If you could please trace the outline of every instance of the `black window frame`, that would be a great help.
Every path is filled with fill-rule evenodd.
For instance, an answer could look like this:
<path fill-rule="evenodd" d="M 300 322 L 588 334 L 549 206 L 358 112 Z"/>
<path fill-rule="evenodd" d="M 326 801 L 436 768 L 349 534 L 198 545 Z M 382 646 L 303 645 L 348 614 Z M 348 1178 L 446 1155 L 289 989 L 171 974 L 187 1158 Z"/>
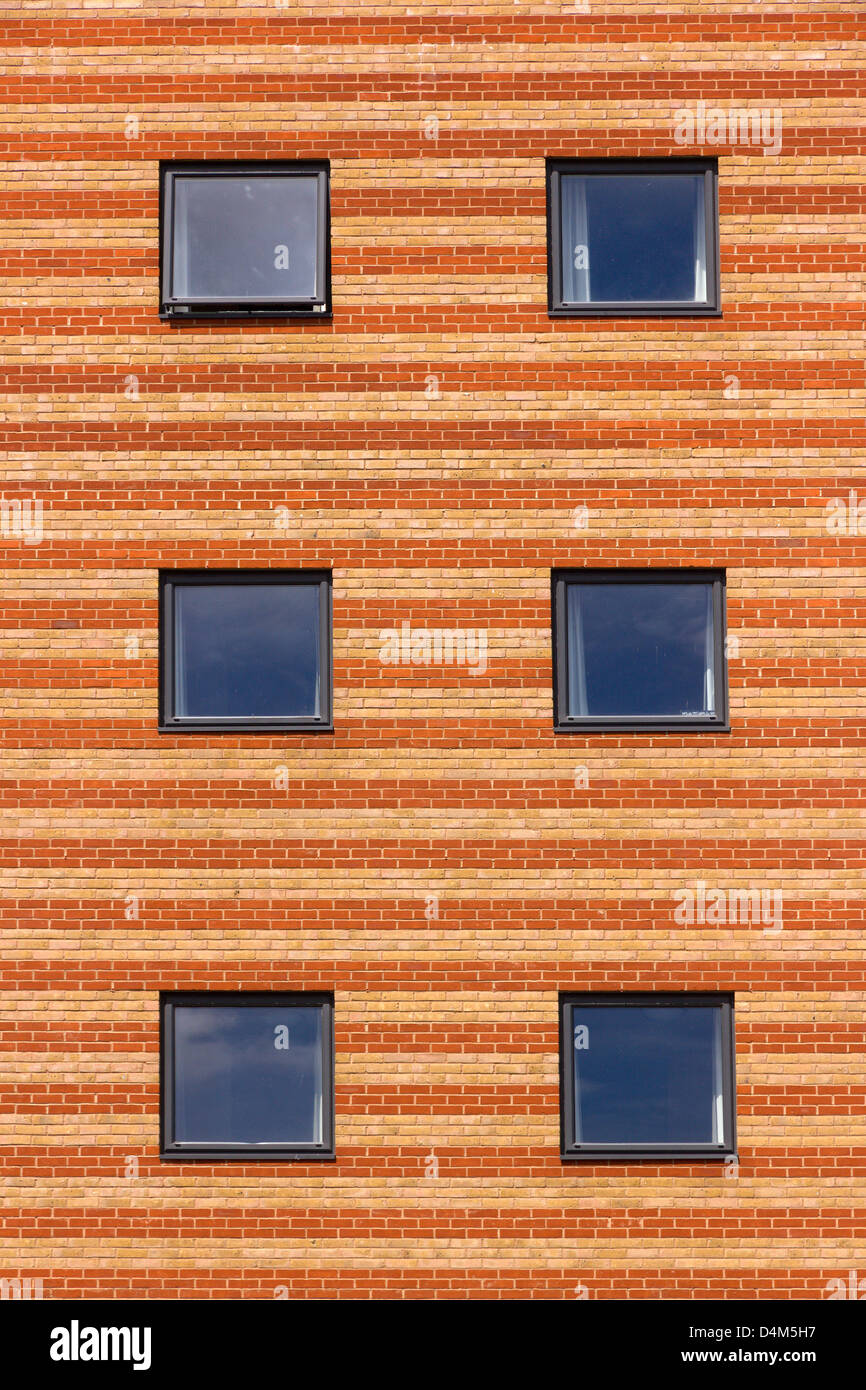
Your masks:
<path fill-rule="evenodd" d="M 551 318 L 611 317 L 721 317 L 720 260 L 718 198 L 718 160 L 714 158 L 671 158 L 622 159 L 560 158 L 547 160 L 548 313 Z M 663 301 L 613 301 L 582 304 L 563 300 L 562 291 L 562 269 L 560 179 L 561 174 L 677 174 L 704 174 L 705 220 L 707 243 L 707 302 L 703 304 Z"/>
<path fill-rule="evenodd" d="M 164 161 L 160 163 L 160 204 L 159 215 L 160 249 L 160 319 L 175 322 L 203 319 L 262 318 L 298 318 L 325 320 L 332 318 L 331 271 L 330 161 L 275 161 Z M 246 296 L 216 299 L 173 296 L 172 288 L 174 242 L 173 199 L 174 178 L 179 175 L 204 177 L 274 175 L 289 176 L 317 176 L 319 204 L 318 231 L 316 258 L 316 294 L 309 299 L 278 302 L 271 300 L 258 301 Z"/>
<path fill-rule="evenodd" d="M 729 992 L 589 992 L 562 992 L 559 997 L 560 1153 L 563 1162 L 636 1161 L 701 1161 L 720 1162 L 737 1157 L 735 1039 L 735 996 Z M 705 1007 L 722 1006 L 722 1078 L 724 1142 L 720 1144 L 578 1144 L 573 1140 L 574 1120 L 573 1012 L 575 1008 L 600 1007 Z"/>
<path fill-rule="evenodd" d="M 232 1162 L 263 1161 L 333 1161 L 335 1157 L 335 1093 L 334 994 L 325 992 L 283 991 L 161 991 L 159 998 L 160 1022 L 160 1132 L 159 1137 L 160 1159 L 173 1161 L 220 1160 Z M 321 1007 L 323 1011 L 322 1042 L 322 1143 L 301 1144 L 177 1143 L 173 1138 L 174 1044 L 172 1010 L 174 1006 L 193 1007 Z"/>
<path fill-rule="evenodd" d="M 332 598 L 333 578 L 331 570 L 251 570 L 196 569 L 159 571 L 159 609 L 158 678 L 159 692 L 158 731 L 165 733 L 203 733 L 236 732 L 240 733 L 333 732 L 332 694 L 333 690 Z M 213 585 L 282 584 L 319 585 L 319 650 L 320 716 L 276 717 L 177 718 L 174 714 L 174 613 L 173 592 L 175 584 L 206 584 Z"/>
<path fill-rule="evenodd" d="M 622 732 L 730 732 L 726 641 L 726 571 L 714 569 L 585 569 L 563 568 L 553 570 L 551 575 L 554 729 L 557 733 Z M 681 584 L 691 582 L 713 585 L 714 690 L 717 708 L 716 715 L 711 718 L 691 716 L 588 716 L 570 717 L 567 712 L 567 660 L 568 654 L 566 600 L 567 585 L 574 582 L 589 583 L 628 583 Z"/>

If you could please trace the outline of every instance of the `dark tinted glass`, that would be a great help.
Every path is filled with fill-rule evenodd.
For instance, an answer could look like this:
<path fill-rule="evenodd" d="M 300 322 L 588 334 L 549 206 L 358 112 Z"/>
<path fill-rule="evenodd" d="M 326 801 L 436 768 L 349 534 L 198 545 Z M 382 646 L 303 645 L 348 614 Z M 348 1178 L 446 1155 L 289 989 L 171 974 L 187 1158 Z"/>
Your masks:
<path fill-rule="evenodd" d="M 302 301 L 316 297 L 316 275 L 318 210 L 318 181 L 315 175 L 253 175 L 185 176 L 179 173 L 174 180 L 173 296 L 177 298 L 197 298 L 218 301 L 242 298 L 259 301 Z"/>
<path fill-rule="evenodd" d="M 585 1144 L 695 1144 L 724 1142 L 722 1111 L 721 1008 L 712 1006 L 666 1007 L 585 1007 L 574 1008 L 575 1143 Z"/>
<path fill-rule="evenodd" d="M 174 1007 L 174 1141 L 194 1143 L 320 1143 L 322 1138 L 322 1011 L 319 1007 L 224 1006 L 188 1007 Z"/>
<path fill-rule="evenodd" d="M 707 297 L 706 239 L 704 205 L 704 180 L 703 175 L 667 174 L 563 174 L 561 178 L 561 209 L 563 261 L 563 297 L 566 302 L 586 303 L 671 302 L 705 302 Z"/>
<path fill-rule="evenodd" d="M 175 717 L 182 718 L 319 717 L 319 584 L 219 584 L 176 585 L 174 589 L 175 649 Z"/>
<path fill-rule="evenodd" d="M 715 713 L 712 583 L 630 583 L 570 583 L 567 588 L 568 716 L 674 717 Z"/>

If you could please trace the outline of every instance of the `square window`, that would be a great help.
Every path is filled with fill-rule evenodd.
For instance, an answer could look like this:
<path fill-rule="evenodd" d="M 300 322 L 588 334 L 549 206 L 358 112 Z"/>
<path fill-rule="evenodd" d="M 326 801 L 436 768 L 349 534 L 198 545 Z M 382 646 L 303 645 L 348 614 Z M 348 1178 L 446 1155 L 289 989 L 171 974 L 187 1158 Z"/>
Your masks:
<path fill-rule="evenodd" d="M 566 995 L 561 1002 L 562 1157 L 722 1158 L 735 1151 L 735 1103 L 732 999 L 729 995 L 620 995 Z"/>
<path fill-rule="evenodd" d="M 553 316 L 719 314 L 717 168 L 715 160 L 670 160 L 587 160 L 548 162 L 549 308 Z"/>
<path fill-rule="evenodd" d="M 330 311 L 328 166 L 270 163 L 249 165 L 192 164 L 162 166 L 162 271 L 161 316 L 167 318 L 237 315 L 327 315 Z"/>
<path fill-rule="evenodd" d="M 727 686 L 724 647 L 724 575 L 714 571 L 555 571 L 553 585 L 555 727 L 559 730 L 727 729 Z"/>
<path fill-rule="evenodd" d="M 162 1126 L 161 1150 L 164 1157 L 333 1157 L 333 999 L 328 995 L 219 993 L 169 994 L 161 996 Z"/>
<path fill-rule="evenodd" d="M 160 729 L 183 731 L 325 729 L 331 728 L 331 658 L 330 573 L 308 571 L 175 571 L 161 574 L 161 696 Z"/>

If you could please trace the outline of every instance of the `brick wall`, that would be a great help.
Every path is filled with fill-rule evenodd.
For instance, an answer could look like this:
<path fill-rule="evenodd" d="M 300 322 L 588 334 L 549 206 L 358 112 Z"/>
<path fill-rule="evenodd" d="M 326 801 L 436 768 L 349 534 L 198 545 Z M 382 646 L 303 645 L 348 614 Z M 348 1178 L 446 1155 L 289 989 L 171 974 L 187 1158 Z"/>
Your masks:
<path fill-rule="evenodd" d="M 7 173 L 3 210 L 5 499 L 43 505 L 43 537 L 4 534 L 1 607 L 4 668 L 0 1130 L 4 1198 L 3 1273 L 42 1280 L 46 1297 L 556 1298 L 815 1298 L 866 1260 L 862 767 L 866 736 L 863 536 L 848 495 L 863 493 L 864 35 L 854 4 L 480 4 L 452 11 L 433 4 L 118 6 L 71 3 L 6 9 L 0 143 Z M 546 311 L 545 156 L 679 154 L 673 112 L 699 102 L 782 112 L 781 152 L 724 143 L 688 151 L 719 157 L 723 318 L 550 321 Z M 735 991 L 740 1165 L 564 1164 L 559 1159 L 557 997 L 561 989 Z M 158 1161 L 158 991 L 179 988 L 333 989 L 336 1003 L 337 1164 L 169 1164 Z M 704 565 L 727 568 L 731 733 L 555 736 L 551 724 L 550 568 L 586 566 Z M 331 566 L 334 573 L 334 735 L 187 737 L 157 734 L 157 580 L 159 567 Z M 158 162 L 161 158 L 330 158 L 334 321 L 168 325 L 158 319 Z M 673 893 L 697 882 L 784 891 L 784 927 L 676 925 Z M 402 625 L 484 629 L 488 668 L 382 666 L 380 633 Z M 826 508 L 841 497 L 848 528 L 831 531 Z"/>

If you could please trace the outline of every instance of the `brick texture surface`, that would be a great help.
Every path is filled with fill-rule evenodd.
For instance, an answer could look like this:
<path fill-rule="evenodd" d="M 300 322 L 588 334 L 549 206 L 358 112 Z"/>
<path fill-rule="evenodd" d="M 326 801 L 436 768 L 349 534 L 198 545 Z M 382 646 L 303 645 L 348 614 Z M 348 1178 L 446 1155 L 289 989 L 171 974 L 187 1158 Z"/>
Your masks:
<path fill-rule="evenodd" d="M 57 1 L 6 6 L 2 36 L 4 422 L 0 892 L 0 1162 L 4 1208 L 1 1274 L 42 1280 L 46 1297 L 329 1299 L 817 1298 L 866 1262 L 862 763 L 866 746 L 864 325 L 866 38 L 857 5 L 805 3 L 421 3 L 122 5 Z M 642 1163 L 563 1165 L 559 1159 L 557 994 L 566 989 L 735 991 L 740 1166 Z M 171 989 L 333 989 L 336 994 L 336 1164 L 160 1163 L 158 991 Z M 727 569 L 731 733 L 555 736 L 551 719 L 550 568 L 697 565 Z M 159 568 L 331 566 L 334 577 L 334 734 L 188 737 L 156 733 Z M 722 318 L 550 321 L 546 293 L 545 156 L 686 154 L 719 156 Z M 332 322 L 165 324 L 158 319 L 159 159 L 330 158 L 334 313 Z M 779 112 L 782 148 L 675 143 L 674 112 L 698 104 Z M 381 633 L 403 625 L 484 631 L 487 667 L 382 665 Z M 784 925 L 677 923 L 674 893 L 701 880 L 710 887 L 781 890 Z"/>

